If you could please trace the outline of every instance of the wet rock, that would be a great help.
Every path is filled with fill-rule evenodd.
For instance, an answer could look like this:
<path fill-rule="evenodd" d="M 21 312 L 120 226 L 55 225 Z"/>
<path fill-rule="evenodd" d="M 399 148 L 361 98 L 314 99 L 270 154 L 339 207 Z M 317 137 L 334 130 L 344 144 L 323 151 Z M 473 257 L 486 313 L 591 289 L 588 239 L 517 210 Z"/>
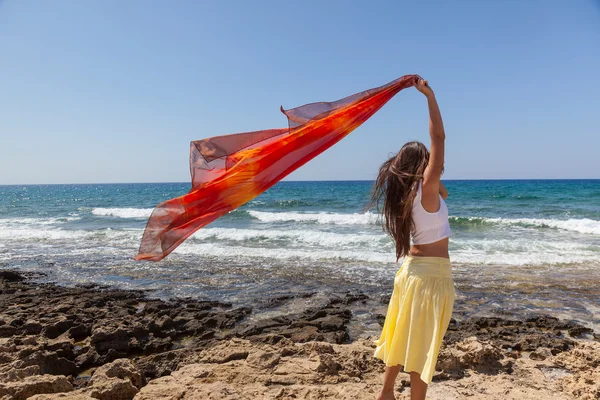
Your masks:
<path fill-rule="evenodd" d="M 39 322 L 35 321 L 27 321 L 23 326 L 23 330 L 25 334 L 30 335 L 36 335 L 40 333 L 42 331 L 43 327 Z"/>
<path fill-rule="evenodd" d="M 273 308 L 279 306 L 283 303 L 287 302 L 287 301 L 295 298 L 295 296 L 291 295 L 282 295 L 284 296 L 279 296 L 266 299 L 262 299 L 262 300 L 258 302 L 258 308 Z"/>
<path fill-rule="evenodd" d="M 72 327 L 68 330 L 68 335 L 71 339 L 76 340 L 80 340 L 89 336 L 90 336 L 91 332 L 91 326 L 83 324 L 79 324 Z"/>
<path fill-rule="evenodd" d="M 342 343 L 348 341 L 347 325 L 351 316 L 350 310 L 346 308 L 342 308 L 335 306 L 327 305 L 320 308 L 311 308 L 299 314 L 283 316 L 279 316 L 258 321 L 239 330 L 236 335 L 240 337 L 245 337 L 253 340 L 266 342 L 274 334 L 288 338 L 295 342 L 322 341 L 326 341 L 334 343 Z"/>
<path fill-rule="evenodd" d="M 5 337 L 12 337 L 17 331 L 18 330 L 14 327 L 9 325 L 3 325 L 1 326 L 0 327 L 0 338 Z"/>
<path fill-rule="evenodd" d="M 87 368 L 91 366 L 100 364 L 100 355 L 92 348 L 88 346 L 86 351 L 76 356 L 75 360 L 74 360 L 76 364 L 82 369 Z"/>
<path fill-rule="evenodd" d="M 126 327 L 108 327 L 102 326 L 95 329 L 94 330 L 91 336 L 90 342 L 99 354 L 105 354 L 111 350 L 118 353 L 127 354 L 129 347 L 129 337 L 130 333 Z"/>
<path fill-rule="evenodd" d="M 57 321 L 47 325 L 43 328 L 43 333 L 47 338 L 53 339 L 57 337 L 71 328 L 74 322 L 64 317 L 60 317 Z"/>
<path fill-rule="evenodd" d="M 73 342 L 69 339 L 65 338 L 63 339 L 58 339 L 54 341 L 48 343 L 44 345 L 45 350 L 50 352 L 54 352 L 57 356 L 73 360 L 74 356 L 73 349 Z"/>
<path fill-rule="evenodd" d="M 272 344 L 272 345 L 289 341 L 289 339 L 288 339 L 282 335 L 276 334 L 268 334 L 261 337 L 261 340 L 263 343 Z"/>
<path fill-rule="evenodd" d="M 157 338 L 151 337 L 143 347 L 144 353 L 154 353 L 166 351 L 172 348 L 173 344 L 171 338 Z"/>
<path fill-rule="evenodd" d="M 330 301 L 330 305 L 341 304 L 347 305 L 360 301 L 364 303 L 369 297 L 363 293 L 361 292 L 356 292 L 352 293 L 347 293 L 342 297 L 335 298 L 331 300 Z"/>
<path fill-rule="evenodd" d="M 34 365 L 39 367 L 41 374 L 63 375 L 67 376 L 75 374 L 78 370 L 78 369 L 75 363 L 63 357 L 60 357 L 55 353 L 44 351 L 30 353 L 32 354 L 23 358 L 15 363 L 15 368 L 23 368 Z"/>
<path fill-rule="evenodd" d="M 0 270 L 0 279 L 2 279 L 9 282 L 17 282 L 24 281 L 26 278 L 22 275 L 13 271 L 5 270 Z"/>
<path fill-rule="evenodd" d="M 120 358 L 123 358 L 127 356 L 127 352 L 120 352 L 114 349 L 109 349 L 107 353 L 103 355 L 101 355 L 99 359 L 99 363 L 100 365 L 108 363 Z"/>
<path fill-rule="evenodd" d="M 533 351 L 540 347 L 548 347 L 554 355 L 567 350 L 573 347 L 573 340 L 562 337 L 561 330 L 573 328 L 577 325 L 572 322 L 562 322 L 553 317 L 545 316 L 533 316 L 523 321 L 512 320 L 493 317 L 476 317 L 450 324 L 444 340 L 445 344 L 454 344 L 473 336 L 482 341 L 492 341 L 504 349 L 511 349 L 519 351 Z"/>
<path fill-rule="evenodd" d="M 173 321 L 169 316 L 165 315 L 163 315 L 157 319 L 152 321 L 149 326 L 149 330 L 152 332 L 163 331 L 170 329 L 174 325 Z"/>
<path fill-rule="evenodd" d="M 593 330 L 589 328 L 581 326 L 577 326 L 569 329 L 568 328 L 568 333 L 571 337 L 575 337 L 575 338 L 583 336 L 584 334 L 588 334 L 593 333 Z"/>

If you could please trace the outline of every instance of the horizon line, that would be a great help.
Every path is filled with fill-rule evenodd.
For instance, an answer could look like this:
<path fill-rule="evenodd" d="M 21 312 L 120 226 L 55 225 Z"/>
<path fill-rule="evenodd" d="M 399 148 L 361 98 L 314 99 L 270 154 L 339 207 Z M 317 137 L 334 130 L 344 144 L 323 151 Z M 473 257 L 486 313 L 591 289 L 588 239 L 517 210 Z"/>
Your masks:
<path fill-rule="evenodd" d="M 36 183 L 0 184 L 0 186 L 32 186 L 55 185 L 105 185 L 116 184 L 166 184 L 170 183 L 175 184 L 192 184 L 188 181 L 149 181 L 147 182 L 91 182 L 69 183 Z M 456 179 L 440 179 L 443 181 L 568 181 L 572 180 L 587 181 L 600 180 L 600 178 L 488 178 L 484 179 L 480 178 L 469 178 L 465 179 L 458 178 Z M 283 180 L 276 183 L 285 182 L 372 182 L 376 179 L 327 179 L 325 180 Z"/>

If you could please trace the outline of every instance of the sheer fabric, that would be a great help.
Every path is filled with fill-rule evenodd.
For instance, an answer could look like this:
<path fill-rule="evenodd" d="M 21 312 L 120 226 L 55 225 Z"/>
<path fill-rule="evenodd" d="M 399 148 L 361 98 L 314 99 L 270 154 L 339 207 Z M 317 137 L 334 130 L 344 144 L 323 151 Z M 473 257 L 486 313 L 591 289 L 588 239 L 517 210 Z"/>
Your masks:
<path fill-rule="evenodd" d="M 159 204 L 149 218 L 136 259 L 158 261 L 164 258 L 194 232 L 249 201 L 304 164 L 336 143 L 363 123 L 401 90 L 413 85 L 417 75 L 406 75 L 383 86 L 358 93 L 337 101 L 313 103 L 289 110 L 280 109 L 287 116 L 289 127 L 219 136 L 191 142 L 190 159 L 192 187 L 189 193 Z"/>

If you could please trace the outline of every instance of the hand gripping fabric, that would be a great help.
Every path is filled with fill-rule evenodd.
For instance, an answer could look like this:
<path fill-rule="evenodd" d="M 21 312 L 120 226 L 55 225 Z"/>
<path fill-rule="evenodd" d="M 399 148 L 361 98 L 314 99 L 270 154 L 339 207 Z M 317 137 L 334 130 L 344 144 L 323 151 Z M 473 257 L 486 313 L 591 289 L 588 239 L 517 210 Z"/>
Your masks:
<path fill-rule="evenodd" d="M 190 164 L 192 183 L 190 193 L 161 203 L 153 211 L 146 226 L 136 260 L 158 261 L 164 258 L 194 232 L 249 201 L 265 191 L 286 176 L 339 141 L 367 120 L 398 92 L 413 85 L 417 75 L 406 75 L 383 86 L 358 93 L 337 101 L 313 103 L 289 110 L 280 109 L 288 118 L 289 127 L 219 136 L 191 142 Z"/>

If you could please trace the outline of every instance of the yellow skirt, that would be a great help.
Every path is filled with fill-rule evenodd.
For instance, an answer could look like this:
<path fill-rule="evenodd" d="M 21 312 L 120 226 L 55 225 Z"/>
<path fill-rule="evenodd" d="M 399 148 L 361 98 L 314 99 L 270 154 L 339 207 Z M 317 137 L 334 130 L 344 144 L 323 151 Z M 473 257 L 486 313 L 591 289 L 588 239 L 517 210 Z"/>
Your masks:
<path fill-rule="evenodd" d="M 380 338 L 376 343 L 375 357 L 382 359 L 387 366 L 403 365 L 405 372 L 418 372 L 425 383 L 430 384 L 434 372 L 441 343 L 449 324 L 454 304 L 455 295 L 451 264 L 448 259 L 435 257 L 415 257 L 407 256 L 395 277 L 393 292 L 389 303 L 385 321 Z"/>

